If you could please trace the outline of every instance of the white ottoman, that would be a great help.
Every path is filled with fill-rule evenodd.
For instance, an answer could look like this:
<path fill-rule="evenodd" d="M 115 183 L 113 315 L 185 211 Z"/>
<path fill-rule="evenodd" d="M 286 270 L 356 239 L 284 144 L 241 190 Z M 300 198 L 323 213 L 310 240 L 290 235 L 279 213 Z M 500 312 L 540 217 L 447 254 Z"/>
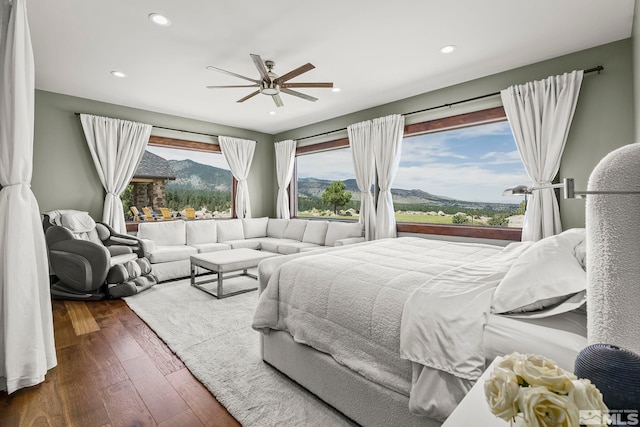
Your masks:
<path fill-rule="evenodd" d="M 253 249 L 241 248 L 194 255 L 190 256 L 191 270 L 191 285 L 217 298 L 222 298 L 246 292 L 252 291 L 258 289 L 255 287 L 225 294 L 223 292 L 223 273 L 238 271 L 242 272 L 232 276 L 227 276 L 227 278 L 245 275 L 257 279 L 257 276 L 248 273 L 247 269 L 257 267 L 261 260 L 279 255 L 274 253 L 255 250 Z M 196 282 L 196 267 L 200 267 L 216 273 L 218 278 Z M 202 286 L 203 284 L 217 282 L 217 292 L 214 292 Z"/>

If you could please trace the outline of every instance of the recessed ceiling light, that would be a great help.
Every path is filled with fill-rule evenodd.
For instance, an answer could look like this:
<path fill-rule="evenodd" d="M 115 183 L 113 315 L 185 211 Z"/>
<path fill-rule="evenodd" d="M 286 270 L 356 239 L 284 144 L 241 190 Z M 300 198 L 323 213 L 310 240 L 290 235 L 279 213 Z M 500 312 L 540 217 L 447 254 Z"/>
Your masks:
<path fill-rule="evenodd" d="M 165 16 L 157 13 L 152 13 L 148 16 L 151 21 L 152 21 L 158 25 L 165 26 L 171 25 L 171 21 Z"/>
<path fill-rule="evenodd" d="M 454 45 L 448 45 L 443 47 L 439 50 L 443 53 L 449 53 L 453 52 L 456 48 L 456 46 Z"/>
<path fill-rule="evenodd" d="M 341 90 L 341 89 L 337 87 L 333 87 L 331 90 L 333 91 L 331 92 L 340 92 Z"/>
<path fill-rule="evenodd" d="M 269 114 L 270 115 L 274 115 L 277 113 L 274 111 L 269 111 L 268 115 Z"/>
<path fill-rule="evenodd" d="M 111 74 L 116 77 L 120 77 L 121 78 L 126 77 L 126 74 L 120 71 L 111 71 Z"/>

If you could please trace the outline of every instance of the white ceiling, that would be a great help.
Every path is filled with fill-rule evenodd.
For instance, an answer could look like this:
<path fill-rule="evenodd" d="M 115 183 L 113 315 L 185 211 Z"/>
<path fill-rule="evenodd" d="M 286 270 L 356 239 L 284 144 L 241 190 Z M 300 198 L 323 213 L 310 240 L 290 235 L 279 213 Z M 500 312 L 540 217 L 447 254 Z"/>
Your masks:
<path fill-rule="evenodd" d="M 27 4 L 36 65 L 36 88 L 45 90 L 273 134 L 436 89 L 606 43 L 630 37 L 635 0 L 395 0 L 274 0 L 267 2 L 255 0 L 218 1 L 210 0 L 28 0 Z M 211 65 L 253 78 L 259 78 L 249 53 L 276 61 L 275 73 L 281 75 L 309 61 L 317 67 L 290 82 L 331 81 L 343 91 L 334 94 L 330 89 L 299 89 L 320 99 L 312 103 L 283 93 L 284 107 L 276 108 L 270 96 L 258 95 L 242 103 L 235 102 L 254 89 L 205 89 L 205 85 L 250 84 L 246 81 L 205 68 Z M 146 17 L 154 11 L 168 16 L 173 23 L 167 27 L 156 26 Z M 452 43 L 459 48 L 446 56 L 438 49 Z M 125 71 L 127 78 L 112 77 L 111 70 Z"/>

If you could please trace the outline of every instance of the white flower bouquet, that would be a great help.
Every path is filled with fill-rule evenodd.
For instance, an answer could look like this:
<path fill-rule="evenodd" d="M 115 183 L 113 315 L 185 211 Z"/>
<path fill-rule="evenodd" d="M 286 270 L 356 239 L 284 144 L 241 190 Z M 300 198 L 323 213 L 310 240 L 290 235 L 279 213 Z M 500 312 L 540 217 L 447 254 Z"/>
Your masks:
<path fill-rule="evenodd" d="M 515 353 L 508 356 L 497 359 L 494 368 L 484 386 L 486 397 L 493 415 L 510 422 L 521 417 L 527 427 L 578 427 L 580 424 L 606 426 L 609 420 L 608 410 L 598 389 L 588 379 L 579 379 L 572 373 L 558 367 L 555 362 L 540 356 Z"/>

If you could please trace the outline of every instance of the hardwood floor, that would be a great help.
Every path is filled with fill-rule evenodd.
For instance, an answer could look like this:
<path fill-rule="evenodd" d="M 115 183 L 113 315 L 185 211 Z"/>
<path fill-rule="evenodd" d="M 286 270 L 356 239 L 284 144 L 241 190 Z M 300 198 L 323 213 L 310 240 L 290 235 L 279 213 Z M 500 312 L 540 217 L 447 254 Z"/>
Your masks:
<path fill-rule="evenodd" d="M 121 300 L 87 302 L 69 301 L 53 301 L 54 328 L 58 365 L 47 373 L 45 383 L 18 391 L 9 396 L 4 392 L 0 392 L 0 426 L 6 427 L 21 426 L 136 427 L 140 426 L 183 427 L 200 426 L 223 427 L 240 425 L 140 318 Z"/>

